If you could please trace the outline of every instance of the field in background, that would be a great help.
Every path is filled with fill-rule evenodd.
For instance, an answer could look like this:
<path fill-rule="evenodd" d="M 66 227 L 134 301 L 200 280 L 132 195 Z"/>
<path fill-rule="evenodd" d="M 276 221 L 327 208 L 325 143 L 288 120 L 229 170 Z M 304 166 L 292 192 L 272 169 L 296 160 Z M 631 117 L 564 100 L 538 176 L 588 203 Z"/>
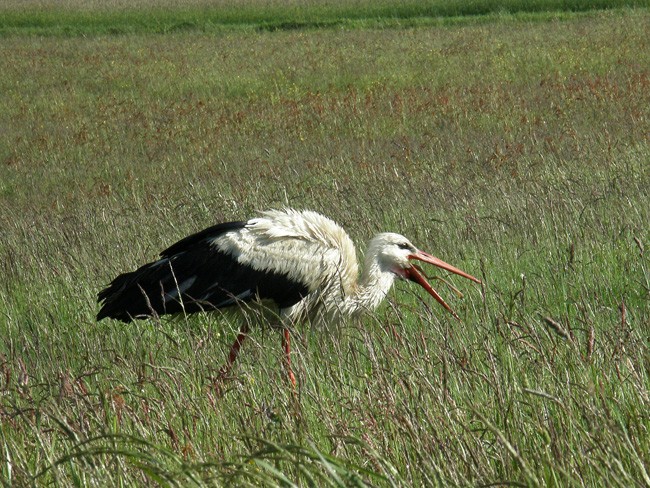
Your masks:
<path fill-rule="evenodd" d="M 94 0 L 5 0 L 0 8 L 0 36 L 18 34 L 71 36 L 104 34 L 171 33 L 180 31 L 219 32 L 231 30 L 289 30 L 323 28 L 340 28 L 397 27 L 490 22 L 496 18 L 515 15 L 528 20 L 542 21 L 554 18 L 575 17 L 577 13 L 599 10 L 650 6 L 648 0 L 406 0 L 397 2 L 393 0 L 327 0 L 295 0 L 290 2 L 278 0 L 184 0 L 180 2 L 168 0 L 138 0 L 134 3 L 123 0 L 98 1 Z"/>
<path fill-rule="evenodd" d="M 251 483 L 307 486 L 412 485 L 649 486 L 650 280 L 648 257 L 650 210 L 650 12 L 633 8 L 531 23 L 506 15 L 481 24 L 402 29 L 188 32 L 79 37 L 6 36 L 0 42 L 0 265 L 0 477 L 4 484 L 131 485 L 195 486 Z M 216 391 L 212 381 L 240 324 L 219 314 L 130 324 L 94 321 L 96 292 L 117 273 L 141 264 L 182 236 L 222 220 L 247 218 L 257 209 L 286 206 L 319 210 L 343 224 L 359 244 L 379 230 L 396 230 L 410 237 L 416 244 L 484 280 L 484 288 L 453 280 L 467 295 L 461 300 L 439 285 L 464 321 L 459 323 L 408 284 L 400 283 L 377 315 L 327 331 L 295 330 L 297 396 L 283 376 L 279 334 L 273 330 L 255 330 L 227 384 Z"/>

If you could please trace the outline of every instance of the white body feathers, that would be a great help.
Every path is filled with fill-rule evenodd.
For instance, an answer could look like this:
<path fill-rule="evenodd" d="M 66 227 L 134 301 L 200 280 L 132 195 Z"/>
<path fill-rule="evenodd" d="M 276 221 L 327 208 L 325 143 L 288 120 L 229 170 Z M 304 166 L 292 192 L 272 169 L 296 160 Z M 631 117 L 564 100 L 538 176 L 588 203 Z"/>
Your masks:
<path fill-rule="evenodd" d="M 293 320 L 306 318 L 329 321 L 356 314 L 366 309 L 375 309 L 389 290 L 396 275 L 381 269 L 380 262 L 376 259 L 377 245 L 370 245 L 363 279 L 359 282 L 359 269 L 354 244 L 346 232 L 335 222 L 315 212 L 290 210 L 280 211 L 275 210 L 262 213 L 260 217 L 249 220 L 243 229 L 226 233 L 214 239 L 211 243 L 222 251 L 230 254 L 239 262 L 259 270 L 283 273 L 290 279 L 303 283 L 309 288 L 309 294 L 297 304 L 281 311 L 283 317 Z"/>

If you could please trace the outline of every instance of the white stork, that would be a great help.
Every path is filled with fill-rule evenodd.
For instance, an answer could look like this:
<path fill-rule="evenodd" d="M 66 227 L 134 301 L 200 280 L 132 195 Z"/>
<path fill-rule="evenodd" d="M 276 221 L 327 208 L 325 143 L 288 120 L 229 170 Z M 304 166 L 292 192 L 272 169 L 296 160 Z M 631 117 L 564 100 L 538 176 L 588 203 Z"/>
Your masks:
<path fill-rule="evenodd" d="M 456 314 L 429 284 L 413 260 L 425 262 L 479 283 L 478 279 L 417 248 L 406 237 L 393 233 L 380 233 L 371 240 L 366 251 L 365 264 L 360 278 L 355 248 L 348 234 L 335 222 L 315 212 L 288 209 L 267 211 L 247 221 L 218 224 L 181 240 L 162 252 L 159 260 L 146 264 L 134 271 L 119 275 L 97 297 L 102 305 L 96 320 L 108 317 L 127 322 L 137 319 L 177 313 L 192 313 L 236 306 L 245 302 L 272 302 L 277 308 L 283 328 L 283 346 L 289 378 L 295 386 L 295 379 L 290 366 L 289 326 L 301 320 L 329 322 L 375 309 L 385 297 L 396 278 L 414 281 L 420 285 L 458 319 Z M 238 336 L 231 349 L 222 375 L 229 371 L 248 332 L 248 323 L 245 319 Z"/>

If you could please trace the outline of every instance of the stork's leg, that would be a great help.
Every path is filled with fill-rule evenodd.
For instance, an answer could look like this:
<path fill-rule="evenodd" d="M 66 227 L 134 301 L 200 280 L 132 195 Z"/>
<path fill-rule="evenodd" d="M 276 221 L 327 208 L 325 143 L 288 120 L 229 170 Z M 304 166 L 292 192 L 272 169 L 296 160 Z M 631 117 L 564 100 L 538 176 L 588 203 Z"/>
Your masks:
<path fill-rule="evenodd" d="M 296 381 L 295 377 L 291 368 L 290 347 L 290 332 L 288 328 L 283 328 L 282 343 L 285 355 L 286 361 L 286 366 L 289 379 L 295 388 L 296 385 Z"/>
<path fill-rule="evenodd" d="M 249 330 L 248 322 L 244 321 L 241 327 L 237 337 L 235 341 L 231 347 L 227 360 L 226 364 L 220 369 L 220 377 L 223 378 L 229 373 L 232 366 L 236 359 L 242 344 L 248 334 Z"/>

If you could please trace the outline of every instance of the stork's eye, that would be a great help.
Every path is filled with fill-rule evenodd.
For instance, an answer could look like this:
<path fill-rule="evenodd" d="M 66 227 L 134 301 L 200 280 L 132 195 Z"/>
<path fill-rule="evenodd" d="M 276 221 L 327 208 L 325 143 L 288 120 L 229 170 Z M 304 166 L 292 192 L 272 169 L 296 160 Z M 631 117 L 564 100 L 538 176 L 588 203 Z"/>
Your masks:
<path fill-rule="evenodd" d="M 398 246 L 400 249 L 409 250 L 411 249 L 411 245 L 408 243 L 405 242 L 398 244 Z"/>

